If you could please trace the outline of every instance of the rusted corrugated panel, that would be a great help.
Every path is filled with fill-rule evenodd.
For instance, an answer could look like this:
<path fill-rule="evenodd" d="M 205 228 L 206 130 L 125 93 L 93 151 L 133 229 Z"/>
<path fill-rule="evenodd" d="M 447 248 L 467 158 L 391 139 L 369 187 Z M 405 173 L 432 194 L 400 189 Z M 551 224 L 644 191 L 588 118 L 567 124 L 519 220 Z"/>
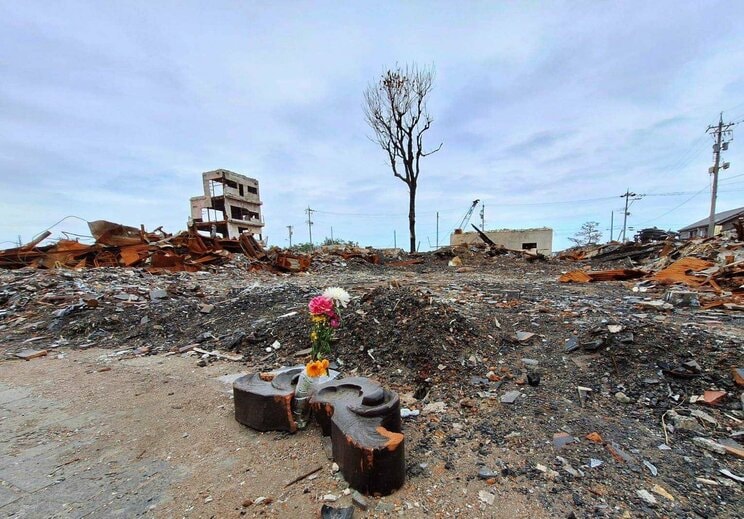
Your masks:
<path fill-rule="evenodd" d="M 273 263 L 276 267 L 286 271 L 295 272 L 299 272 L 307 270 L 311 264 L 311 260 L 309 256 L 299 255 L 294 255 L 283 253 L 278 254 Z"/>
<path fill-rule="evenodd" d="M 152 272 L 163 271 L 194 271 L 199 270 L 198 267 L 185 265 L 183 256 L 178 255 L 171 251 L 167 250 L 159 250 L 154 252 L 150 258 L 151 266 L 147 270 Z"/>
<path fill-rule="evenodd" d="M 240 245 L 244 253 L 248 256 L 257 259 L 264 259 L 268 256 L 261 246 L 255 239 L 252 235 L 246 234 L 245 233 L 240 235 L 239 240 Z"/>
<path fill-rule="evenodd" d="M 220 261 L 224 259 L 225 257 L 221 255 L 206 254 L 202 256 L 195 259 L 191 259 L 189 263 L 197 265 L 202 264 L 208 264 Z"/>
<path fill-rule="evenodd" d="M 629 269 L 619 269 L 617 270 L 612 270 L 592 272 L 588 273 L 592 281 L 602 281 L 623 280 L 637 279 L 647 275 L 644 271 Z"/>
<path fill-rule="evenodd" d="M 571 282 L 582 283 L 600 281 L 615 281 L 635 279 L 642 277 L 647 273 L 639 270 L 627 269 L 620 269 L 616 270 L 596 271 L 588 271 L 580 270 L 569 272 L 559 277 L 559 282 Z"/>
<path fill-rule="evenodd" d="M 205 254 L 212 251 L 212 247 L 208 246 L 203 238 L 197 233 L 193 232 L 181 237 L 177 240 L 174 240 L 174 245 L 182 245 L 188 248 L 191 253 L 196 254 Z"/>
<path fill-rule="evenodd" d="M 714 266 L 714 263 L 701 259 L 693 257 L 686 257 L 678 260 L 673 263 L 653 276 L 654 280 L 667 283 L 683 283 L 692 286 L 696 286 L 700 285 L 704 278 L 691 275 L 687 273 L 702 270 Z"/>
<path fill-rule="evenodd" d="M 134 245 L 123 247 L 122 246 L 119 252 L 121 266 L 131 267 L 139 263 L 149 255 L 148 245 L 142 244 Z"/>
<path fill-rule="evenodd" d="M 558 258 L 562 260 L 568 260 L 579 261 L 585 258 L 585 252 L 582 250 L 571 250 L 573 251 L 568 251 L 558 254 Z"/>
<path fill-rule="evenodd" d="M 584 270 L 578 270 L 574 271 L 568 272 L 559 277 L 559 282 L 566 283 L 571 283 L 569 282 L 578 283 L 587 283 L 593 280 L 591 278 Z"/>
<path fill-rule="evenodd" d="M 50 248 L 37 260 L 37 266 L 50 269 L 61 267 L 70 267 L 77 266 L 80 262 L 80 258 L 90 253 L 94 253 L 97 250 L 95 246 L 87 245 L 71 240 L 59 240 L 55 245 Z"/>

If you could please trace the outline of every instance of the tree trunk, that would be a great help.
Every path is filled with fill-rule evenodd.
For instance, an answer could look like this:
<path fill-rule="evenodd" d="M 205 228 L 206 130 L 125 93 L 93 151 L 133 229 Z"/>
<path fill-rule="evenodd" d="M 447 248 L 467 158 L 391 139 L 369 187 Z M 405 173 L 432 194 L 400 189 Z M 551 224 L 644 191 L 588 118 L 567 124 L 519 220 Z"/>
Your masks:
<path fill-rule="evenodd" d="M 409 184 L 409 212 L 408 216 L 409 222 L 410 246 L 410 253 L 416 252 L 416 243 L 415 220 L 415 207 L 416 187 L 417 187 L 415 182 Z"/>

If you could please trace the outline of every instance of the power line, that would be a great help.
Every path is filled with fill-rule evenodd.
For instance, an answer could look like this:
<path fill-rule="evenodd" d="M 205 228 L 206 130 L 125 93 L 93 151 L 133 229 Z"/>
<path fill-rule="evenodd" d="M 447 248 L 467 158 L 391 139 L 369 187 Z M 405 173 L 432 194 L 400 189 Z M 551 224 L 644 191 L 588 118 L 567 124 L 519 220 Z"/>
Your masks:
<path fill-rule="evenodd" d="M 652 222 L 657 221 L 663 217 L 675 211 L 681 207 L 689 202 L 704 191 L 708 189 L 708 185 L 702 188 L 702 189 L 695 193 L 689 198 L 676 206 L 672 209 L 656 217 L 642 222 L 636 225 L 640 226 Z"/>
<path fill-rule="evenodd" d="M 733 179 L 738 178 L 744 176 L 744 173 L 736 175 L 727 177 L 723 179 L 719 180 L 719 183 L 726 183 L 732 180 Z"/>
<path fill-rule="evenodd" d="M 617 198 L 611 195 L 610 197 L 602 197 L 583 199 L 567 200 L 547 202 L 513 203 L 502 203 L 496 204 L 500 207 L 513 207 L 553 205 L 581 203 L 599 201 L 605 201 Z M 407 214 L 399 213 L 352 213 L 328 211 L 314 209 L 312 212 L 320 214 L 339 216 L 353 216 L 379 218 L 398 217 L 407 217 Z M 453 214 L 455 211 L 443 212 L 440 211 L 440 214 Z M 419 214 L 430 214 L 428 213 L 416 213 Z"/>

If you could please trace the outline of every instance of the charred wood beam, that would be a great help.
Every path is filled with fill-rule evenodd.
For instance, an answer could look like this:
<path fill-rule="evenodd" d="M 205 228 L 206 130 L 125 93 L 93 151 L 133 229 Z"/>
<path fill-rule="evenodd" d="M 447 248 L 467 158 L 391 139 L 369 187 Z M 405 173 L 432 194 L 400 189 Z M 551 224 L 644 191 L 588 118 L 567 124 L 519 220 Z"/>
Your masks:
<path fill-rule="evenodd" d="M 318 387 L 309 403 L 324 435 L 331 437 L 333 455 L 344 477 L 351 487 L 366 494 L 387 495 L 401 487 L 405 478 L 404 437 L 401 426 L 400 407 L 398 395 L 381 387 L 378 383 L 361 376 L 326 383 Z M 258 374 L 247 375 L 236 380 L 233 386 L 236 421 L 260 431 L 277 430 L 295 432 L 297 428 L 292 412 L 292 399 L 298 377 L 304 365 L 281 372 L 270 380 L 266 380 Z"/>

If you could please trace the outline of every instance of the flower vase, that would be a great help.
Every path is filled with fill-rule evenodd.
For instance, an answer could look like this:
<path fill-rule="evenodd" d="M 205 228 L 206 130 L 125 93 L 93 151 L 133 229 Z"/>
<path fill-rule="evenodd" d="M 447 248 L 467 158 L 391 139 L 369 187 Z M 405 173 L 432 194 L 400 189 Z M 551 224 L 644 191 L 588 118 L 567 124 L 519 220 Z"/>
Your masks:
<path fill-rule="evenodd" d="M 307 426 L 310 416 L 311 411 L 309 402 L 317 387 L 324 383 L 337 378 L 340 373 L 337 371 L 329 370 L 327 375 L 315 377 L 310 377 L 304 369 L 300 374 L 298 379 L 292 404 L 292 409 L 293 417 L 298 429 L 303 429 Z"/>

